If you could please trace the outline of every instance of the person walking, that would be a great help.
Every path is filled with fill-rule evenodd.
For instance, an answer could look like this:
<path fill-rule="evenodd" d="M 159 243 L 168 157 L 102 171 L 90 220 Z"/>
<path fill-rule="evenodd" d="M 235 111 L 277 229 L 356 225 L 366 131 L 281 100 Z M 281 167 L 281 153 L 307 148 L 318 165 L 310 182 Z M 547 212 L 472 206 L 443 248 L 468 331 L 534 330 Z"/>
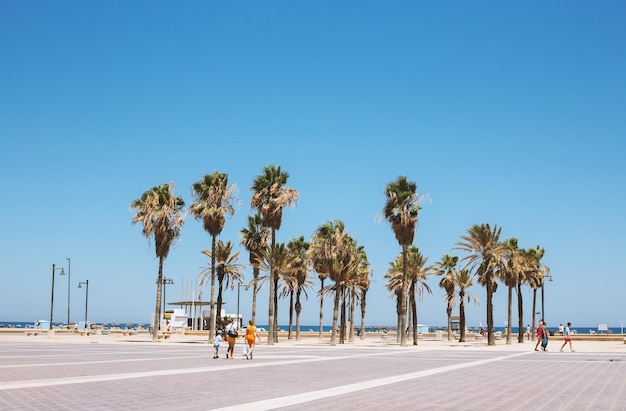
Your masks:
<path fill-rule="evenodd" d="M 539 320 L 538 326 L 536 334 L 537 341 L 535 347 L 534 351 L 538 351 L 538 347 L 539 345 L 542 341 L 542 328 L 543 320 Z"/>
<path fill-rule="evenodd" d="M 542 331 L 542 335 L 541 346 L 543 351 L 549 351 L 547 350 L 548 340 L 549 342 L 548 337 L 547 322 L 544 320 L 541 327 Z"/>
<path fill-rule="evenodd" d="M 257 329 L 254 325 L 254 320 L 249 320 L 249 324 L 246 330 L 246 339 L 248 350 L 246 355 L 246 359 L 253 359 L 253 353 L 256 340 L 260 338 L 258 334 Z"/>
<path fill-rule="evenodd" d="M 238 336 L 237 326 L 235 324 L 235 320 L 234 317 L 226 327 L 226 331 L 228 346 L 226 358 L 234 359 L 234 350 L 236 339 Z"/>
<path fill-rule="evenodd" d="M 213 359 L 219 358 L 219 354 L 218 356 L 221 340 L 222 342 L 222 335 L 221 337 L 222 331 L 220 330 L 218 330 L 213 342 L 214 350 L 214 354 Z"/>
<path fill-rule="evenodd" d="M 574 351 L 572 347 L 571 336 L 570 326 L 571 328 L 571 322 L 568 322 L 566 328 L 565 326 L 564 335 L 564 342 L 561 348 L 560 349 L 561 352 L 563 352 L 563 348 L 569 343 L 570 349 L 571 352 L 575 352 Z"/>

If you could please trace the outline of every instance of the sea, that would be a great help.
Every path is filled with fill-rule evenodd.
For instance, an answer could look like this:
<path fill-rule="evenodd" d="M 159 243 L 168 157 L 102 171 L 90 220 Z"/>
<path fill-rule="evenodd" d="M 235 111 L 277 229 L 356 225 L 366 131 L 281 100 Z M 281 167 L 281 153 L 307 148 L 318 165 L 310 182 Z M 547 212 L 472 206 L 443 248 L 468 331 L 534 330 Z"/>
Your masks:
<path fill-rule="evenodd" d="M 91 323 L 108 328 L 148 328 L 150 323 Z M 14 321 L 0 321 L 0 328 L 34 328 L 34 322 Z M 602 330 L 598 330 L 598 325 L 595 326 L 571 327 L 572 332 L 578 334 L 606 334 L 607 332 Z M 390 326 L 380 325 L 378 326 L 365 326 L 366 332 L 391 331 L 395 331 L 397 326 Z M 319 325 L 300 325 L 301 332 L 319 332 Z M 608 327 L 608 334 L 623 334 L 623 329 L 621 325 L 617 327 Z M 428 332 L 444 331 L 448 329 L 444 326 L 429 326 Z M 468 326 L 468 331 L 472 332 L 476 332 L 481 328 L 477 326 Z M 495 332 L 504 332 L 507 327 L 494 327 Z M 331 324 L 330 326 L 323 325 L 323 332 L 330 332 L 332 328 Z M 283 331 L 288 331 L 289 325 L 282 325 L 278 328 Z M 558 327 L 548 327 L 549 331 L 557 331 Z M 259 324 L 258 328 L 268 329 L 268 326 Z M 512 333 L 517 333 L 518 327 L 512 327 Z M 66 324 L 59 323 L 54 325 L 64 327 Z M 357 331 L 361 326 L 357 325 Z M 295 331 L 295 325 L 292 329 Z"/>

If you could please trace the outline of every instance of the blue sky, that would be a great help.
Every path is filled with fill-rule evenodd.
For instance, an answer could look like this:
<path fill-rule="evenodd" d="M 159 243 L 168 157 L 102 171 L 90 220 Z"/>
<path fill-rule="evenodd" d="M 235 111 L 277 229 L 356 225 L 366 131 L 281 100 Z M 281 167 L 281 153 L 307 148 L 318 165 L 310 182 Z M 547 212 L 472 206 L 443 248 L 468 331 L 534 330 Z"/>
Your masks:
<path fill-rule="evenodd" d="M 366 251 L 374 271 L 366 319 L 369 324 L 395 324 L 394 302 L 388 298 L 382 277 L 400 249 L 389 226 L 377 217 L 385 202 L 384 186 L 401 174 L 418 183 L 418 192 L 430 194 L 431 202 L 424 205 L 414 242 L 433 264 L 452 249 L 472 224 L 488 223 L 502 227 L 502 238 L 516 237 L 523 248 L 542 246 L 554 279 L 545 288 L 547 322 L 591 326 L 604 322 L 616 328 L 626 316 L 623 300 L 626 278 L 620 259 L 625 249 L 626 33 L 623 2 L 378 2 L 159 2 L 1 2 L 0 9 L 0 132 L 3 230 L 0 239 L 1 256 L 0 321 L 32 321 L 50 318 L 51 265 L 66 266 L 71 257 L 71 321 L 83 319 L 85 291 L 76 286 L 89 278 L 89 319 L 99 322 L 147 322 L 154 308 L 157 265 L 153 248 L 131 222 L 130 202 L 152 186 L 174 181 L 177 193 L 190 203 L 190 185 L 211 171 L 225 172 L 238 187 L 242 206 L 227 224 L 220 238 L 238 243 L 250 209 L 250 184 L 265 165 L 277 164 L 290 174 L 288 185 L 300 192 L 299 206 L 285 211 L 278 242 L 304 235 L 308 240 L 319 224 L 339 218 Z M 182 299 L 207 259 L 199 251 L 210 248 L 210 237 L 196 220 L 189 218 L 163 269 L 176 282 L 166 290 L 167 301 Z M 445 306 L 437 277 L 428 281 L 433 290 L 419 305 L 419 323 L 445 325 Z M 55 321 L 67 321 L 67 277 L 55 277 Z M 467 308 L 469 325 L 485 324 L 485 291 L 478 285 L 473 288 L 482 305 Z M 313 291 L 303 309 L 302 324 L 318 324 L 318 299 Z M 495 295 L 495 323 L 502 326 L 506 317 L 506 290 L 502 286 Z M 258 324 L 267 322 L 267 290 L 259 294 Z M 243 291 L 239 310 L 249 318 L 251 293 Z M 236 293 L 226 294 L 227 312 L 236 310 Z M 278 322 L 287 324 L 287 304 L 281 301 Z M 531 312 L 531 292 L 524 291 L 526 320 Z M 243 264 L 249 259 L 241 247 Z"/>

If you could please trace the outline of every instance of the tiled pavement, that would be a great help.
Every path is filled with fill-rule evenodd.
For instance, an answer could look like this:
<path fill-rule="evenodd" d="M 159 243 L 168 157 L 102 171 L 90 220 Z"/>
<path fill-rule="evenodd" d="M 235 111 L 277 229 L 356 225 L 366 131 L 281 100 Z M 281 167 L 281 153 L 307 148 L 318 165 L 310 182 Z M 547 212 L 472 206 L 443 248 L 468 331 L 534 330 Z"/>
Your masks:
<path fill-rule="evenodd" d="M 212 347 L 200 341 L 175 341 L 157 344 L 127 341 L 113 344 L 91 340 L 63 343 L 39 338 L 35 340 L 0 340 L 0 410 L 202 410 L 221 409 L 244 410 L 280 409 L 315 410 L 555 410 L 626 410 L 626 349 L 584 349 L 573 353 L 567 352 L 534 352 L 530 344 L 506 346 L 431 344 L 403 348 L 393 344 L 358 344 L 330 347 L 324 344 L 279 343 L 273 346 L 257 345 L 254 360 L 246 360 L 239 345 L 235 360 L 225 360 L 223 348 L 220 359 L 212 360 Z"/>

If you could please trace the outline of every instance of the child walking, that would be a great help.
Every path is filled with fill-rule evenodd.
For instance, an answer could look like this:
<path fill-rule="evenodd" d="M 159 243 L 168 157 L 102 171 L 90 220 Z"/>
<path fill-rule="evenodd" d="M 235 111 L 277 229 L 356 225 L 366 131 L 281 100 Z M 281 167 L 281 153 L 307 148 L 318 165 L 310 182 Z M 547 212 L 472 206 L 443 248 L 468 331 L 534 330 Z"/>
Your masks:
<path fill-rule="evenodd" d="M 213 342 L 214 350 L 214 354 L 213 359 L 219 358 L 218 351 L 219 353 L 220 344 L 222 340 L 221 333 L 223 332 L 220 330 L 218 330 Z"/>

